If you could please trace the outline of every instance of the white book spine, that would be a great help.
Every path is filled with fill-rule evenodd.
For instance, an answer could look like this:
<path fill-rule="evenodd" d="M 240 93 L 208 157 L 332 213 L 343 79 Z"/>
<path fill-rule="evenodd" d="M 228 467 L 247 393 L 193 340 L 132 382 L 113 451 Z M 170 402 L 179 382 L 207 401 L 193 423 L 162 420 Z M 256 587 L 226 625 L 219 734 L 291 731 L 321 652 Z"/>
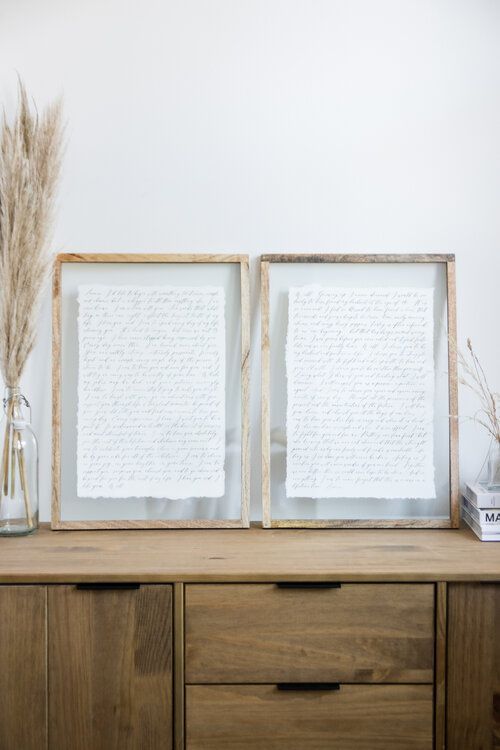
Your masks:
<path fill-rule="evenodd" d="M 466 484 L 463 493 L 467 500 L 478 509 L 493 508 L 500 508 L 500 492 L 490 492 L 477 485 L 472 485 Z"/>
<path fill-rule="evenodd" d="M 482 509 L 476 508 L 465 496 L 463 499 L 463 508 L 473 519 L 475 521 L 481 525 L 484 530 L 493 533 L 500 533 L 500 509 Z"/>
<path fill-rule="evenodd" d="M 474 520 L 467 511 L 463 510 L 463 518 L 467 524 L 475 534 L 480 540 L 486 542 L 490 541 L 494 542 L 496 541 L 500 541 L 500 533 L 493 533 L 486 531 L 477 523 Z"/>

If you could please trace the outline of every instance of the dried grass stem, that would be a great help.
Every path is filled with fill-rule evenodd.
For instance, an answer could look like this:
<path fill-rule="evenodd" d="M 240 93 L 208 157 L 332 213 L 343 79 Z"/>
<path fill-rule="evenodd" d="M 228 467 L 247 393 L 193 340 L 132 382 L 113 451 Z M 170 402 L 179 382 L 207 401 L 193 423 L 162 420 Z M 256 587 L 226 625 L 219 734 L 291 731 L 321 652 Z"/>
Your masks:
<path fill-rule="evenodd" d="M 475 393 L 478 398 L 480 403 L 480 407 L 472 419 L 485 428 L 493 439 L 500 444 L 500 395 L 490 388 L 483 368 L 472 346 L 470 339 L 467 340 L 468 358 L 458 351 L 458 358 L 463 373 L 460 379 L 460 383 Z"/>
<path fill-rule="evenodd" d="M 19 98 L 17 112 L 12 124 L 8 123 L 4 113 L 0 137 L 0 369 L 5 384 L 14 387 L 18 385 L 28 357 L 34 345 L 37 316 L 41 295 L 51 268 L 50 245 L 54 202 L 62 155 L 62 128 L 60 102 L 50 105 L 41 115 L 31 109 L 24 84 L 19 79 Z"/>

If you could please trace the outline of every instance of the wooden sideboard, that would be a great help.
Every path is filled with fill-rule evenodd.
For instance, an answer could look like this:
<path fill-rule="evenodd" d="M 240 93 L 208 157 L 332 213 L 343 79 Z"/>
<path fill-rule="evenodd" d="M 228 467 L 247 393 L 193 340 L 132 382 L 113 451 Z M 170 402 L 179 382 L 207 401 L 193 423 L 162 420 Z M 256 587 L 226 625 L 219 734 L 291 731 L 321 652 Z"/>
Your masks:
<path fill-rule="evenodd" d="M 500 746 L 500 545 L 479 543 L 469 530 L 217 530 L 53 532 L 44 527 L 31 538 L 0 539 L 0 749 L 9 750 L 285 750 L 487 750 Z"/>

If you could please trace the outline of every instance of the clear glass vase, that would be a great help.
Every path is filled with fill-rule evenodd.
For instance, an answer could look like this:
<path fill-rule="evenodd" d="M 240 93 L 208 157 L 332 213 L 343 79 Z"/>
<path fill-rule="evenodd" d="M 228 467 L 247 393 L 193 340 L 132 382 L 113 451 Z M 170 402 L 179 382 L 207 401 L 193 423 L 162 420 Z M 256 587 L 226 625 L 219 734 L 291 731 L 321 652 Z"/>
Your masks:
<path fill-rule="evenodd" d="M 31 533 L 38 528 L 38 450 L 37 441 L 31 426 L 31 412 L 29 404 L 18 387 L 6 387 L 3 403 L 4 414 L 0 430 L 0 455 L 1 459 L 0 474 L 0 535 L 23 535 Z"/>
<path fill-rule="evenodd" d="M 494 440 L 490 447 L 488 459 L 488 474 L 487 487 L 489 491 L 500 491 L 500 443 L 496 440 Z"/>

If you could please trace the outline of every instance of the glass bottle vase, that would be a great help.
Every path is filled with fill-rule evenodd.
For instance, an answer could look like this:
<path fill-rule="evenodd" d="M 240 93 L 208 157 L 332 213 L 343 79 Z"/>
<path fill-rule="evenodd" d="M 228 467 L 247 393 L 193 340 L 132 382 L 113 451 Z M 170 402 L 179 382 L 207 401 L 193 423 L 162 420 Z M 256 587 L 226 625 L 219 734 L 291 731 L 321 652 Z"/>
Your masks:
<path fill-rule="evenodd" d="M 0 429 L 0 535 L 25 535 L 31 533 L 38 528 L 38 450 L 37 441 L 30 423 L 31 412 L 29 404 L 19 387 L 6 387 L 3 403 L 4 414 Z"/>
<path fill-rule="evenodd" d="M 488 459 L 488 473 L 487 490 L 496 492 L 500 491 L 500 444 L 497 440 L 493 440 L 490 447 Z"/>

